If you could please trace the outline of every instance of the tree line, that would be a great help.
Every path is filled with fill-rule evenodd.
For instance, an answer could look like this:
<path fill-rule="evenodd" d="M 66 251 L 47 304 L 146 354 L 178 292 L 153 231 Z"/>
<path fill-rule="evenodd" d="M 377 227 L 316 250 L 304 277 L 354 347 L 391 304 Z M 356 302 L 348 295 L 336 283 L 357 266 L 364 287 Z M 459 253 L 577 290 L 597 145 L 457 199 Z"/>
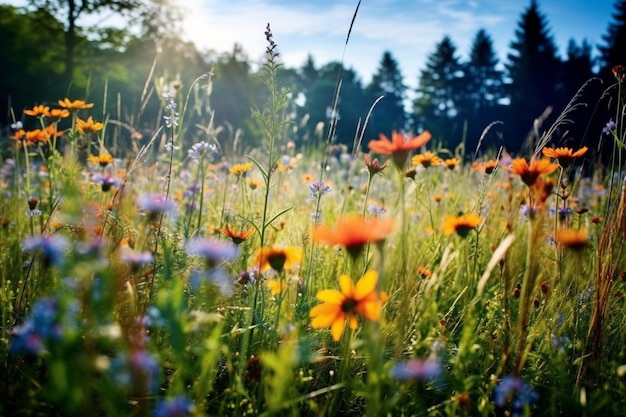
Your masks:
<path fill-rule="evenodd" d="M 460 59 L 453 38 L 445 36 L 434 46 L 418 76 L 418 85 L 408 106 L 408 89 L 391 50 L 384 52 L 370 83 L 364 84 L 356 71 L 336 61 L 317 66 L 311 55 L 300 68 L 281 67 L 279 85 L 292 90 L 288 116 L 293 122 L 287 135 L 296 146 L 322 146 L 334 119 L 333 141 L 350 148 L 367 118 L 363 138 L 367 140 L 395 130 L 418 132 L 429 129 L 439 145 L 452 151 L 462 144 L 462 150 L 469 158 L 475 154 L 480 140 L 481 149 L 505 146 L 511 153 L 530 145 L 558 119 L 559 125 L 551 131 L 551 141 L 560 146 L 578 146 L 599 143 L 601 127 L 617 114 L 614 109 L 618 83 L 611 69 L 626 62 L 626 0 L 616 1 L 600 46 L 569 41 L 566 56 L 560 58 L 548 21 L 537 0 L 532 0 L 520 14 L 505 62 L 500 62 L 487 29 L 477 30 L 466 61 Z M 0 43 L 0 121 L 6 138 L 10 133 L 9 125 L 22 117 L 22 110 L 37 104 L 55 103 L 57 99 L 68 96 L 90 99 L 106 119 L 115 122 L 108 134 L 119 136 L 116 143 L 125 148 L 133 133 L 145 132 L 147 136 L 159 126 L 160 103 L 158 92 L 165 88 L 189 88 L 198 75 L 208 74 L 211 80 L 210 109 L 193 109 L 191 123 L 207 123 L 205 110 L 210 110 L 210 122 L 223 147 L 232 149 L 235 141 L 240 152 L 263 143 L 260 131 L 249 109 L 262 107 L 267 93 L 251 60 L 238 44 L 228 53 L 203 52 L 179 37 L 182 15 L 174 0 L 116 0 L 80 1 L 30 0 L 26 9 L 0 5 L 0 37 L 13 41 Z M 121 15 L 136 23 L 127 27 L 78 26 L 79 17 L 106 11 Z M 190 147 L 201 131 L 183 136 Z M 339 78 L 342 86 L 334 107 Z M 567 117 L 560 117 L 567 108 Z M 198 90 L 194 94 L 209 94 Z"/>

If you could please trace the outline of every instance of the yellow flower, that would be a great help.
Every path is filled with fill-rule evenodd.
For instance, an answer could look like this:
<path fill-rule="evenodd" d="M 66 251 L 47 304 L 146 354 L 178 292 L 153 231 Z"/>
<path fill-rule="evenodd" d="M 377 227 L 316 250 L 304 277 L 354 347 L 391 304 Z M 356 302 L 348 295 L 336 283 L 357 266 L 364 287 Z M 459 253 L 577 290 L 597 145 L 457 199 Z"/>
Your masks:
<path fill-rule="evenodd" d="M 86 132 L 95 132 L 99 131 L 103 129 L 103 124 L 100 122 L 94 122 L 92 116 L 90 115 L 86 121 L 79 118 L 76 119 L 76 127 L 79 132 L 84 134 Z"/>
<path fill-rule="evenodd" d="M 92 155 L 88 157 L 89 161 L 94 165 L 98 165 L 104 168 L 105 167 L 109 164 L 113 162 L 113 159 L 111 155 L 107 152 L 103 152 L 98 156 Z"/>
<path fill-rule="evenodd" d="M 383 303 L 387 298 L 386 294 L 377 292 L 376 288 L 378 280 L 378 275 L 376 271 L 368 271 L 355 285 L 352 279 L 347 275 L 340 275 L 339 280 L 340 290 L 330 289 L 318 291 L 316 298 L 323 303 L 312 308 L 310 312 L 311 326 L 316 329 L 330 327 L 333 340 L 339 341 L 344 331 L 346 320 L 352 330 L 358 329 L 357 315 L 371 321 L 376 321 L 380 319 Z"/>
<path fill-rule="evenodd" d="M 411 161 L 413 165 L 421 165 L 425 168 L 429 168 L 431 166 L 435 166 L 443 164 L 443 160 L 435 154 L 431 152 L 426 152 L 413 156 Z"/>
<path fill-rule="evenodd" d="M 274 280 L 268 280 L 267 283 L 268 288 L 270 289 L 270 293 L 272 297 L 276 296 L 288 287 L 287 282 L 284 280 L 272 279 Z"/>
<path fill-rule="evenodd" d="M 60 106 L 69 110 L 78 110 L 91 108 L 95 105 L 92 103 L 86 103 L 85 101 L 81 100 L 77 100 L 71 101 L 70 99 L 66 98 L 62 100 L 58 100 L 58 103 Z"/>
<path fill-rule="evenodd" d="M 564 247 L 571 249 L 575 251 L 581 251 L 587 246 L 588 240 L 588 235 L 585 230 L 571 229 L 559 229 L 555 235 L 555 241 Z"/>
<path fill-rule="evenodd" d="M 492 174 L 495 169 L 498 165 L 498 162 L 494 160 L 490 160 L 486 162 L 474 162 L 472 165 L 473 169 L 480 172 L 483 172 L 489 175 Z"/>
<path fill-rule="evenodd" d="M 246 183 L 251 190 L 256 190 L 254 189 L 260 188 L 264 186 L 264 183 L 261 181 L 257 179 L 248 179 L 247 178 Z"/>
<path fill-rule="evenodd" d="M 460 159 L 456 158 L 451 158 L 443 160 L 443 163 L 447 169 L 453 170 L 456 166 L 460 164 Z"/>
<path fill-rule="evenodd" d="M 238 177 L 245 177 L 248 171 L 252 168 L 253 164 L 252 162 L 247 162 L 249 163 L 241 164 L 236 164 L 229 168 L 229 172 L 234 175 Z"/>
<path fill-rule="evenodd" d="M 470 231 L 477 228 L 482 221 L 482 218 L 474 213 L 470 213 L 457 216 L 446 216 L 441 227 L 442 232 L 447 236 L 449 236 L 455 233 L 464 238 L 468 235 Z"/>
<path fill-rule="evenodd" d="M 289 247 L 279 248 L 276 247 L 272 248 L 261 248 L 257 254 L 257 257 L 255 262 L 259 267 L 261 273 L 269 269 L 273 269 L 279 273 L 286 269 L 294 269 L 301 262 L 302 254 L 302 250 L 294 247 Z"/>
<path fill-rule="evenodd" d="M 24 110 L 24 114 L 35 117 L 49 116 L 50 112 L 50 110 L 49 106 L 40 105 L 36 105 L 30 110 Z"/>

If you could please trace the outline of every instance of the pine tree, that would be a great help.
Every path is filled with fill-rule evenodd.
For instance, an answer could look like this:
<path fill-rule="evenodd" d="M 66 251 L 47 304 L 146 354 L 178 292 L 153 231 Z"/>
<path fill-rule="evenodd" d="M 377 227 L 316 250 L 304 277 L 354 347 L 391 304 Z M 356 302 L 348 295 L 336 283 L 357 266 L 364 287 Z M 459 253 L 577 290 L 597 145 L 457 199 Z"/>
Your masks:
<path fill-rule="evenodd" d="M 372 105 L 378 97 L 383 96 L 374 109 L 369 121 L 366 137 L 377 137 L 379 133 L 391 134 L 392 130 L 400 131 L 405 130 L 407 122 L 407 117 L 404 105 L 404 101 L 406 97 L 406 87 L 403 83 L 403 77 L 397 62 L 389 51 L 384 52 L 377 71 L 373 76 L 371 81 L 365 91 Z"/>
<path fill-rule="evenodd" d="M 547 19 L 540 11 L 536 0 L 531 0 L 530 6 L 523 12 L 515 33 L 515 38 L 510 47 L 512 51 L 507 56 L 508 61 L 505 65 L 511 83 L 508 87 L 511 102 L 509 114 L 508 129 L 511 134 L 507 142 L 508 148 L 515 150 L 526 140 L 527 132 L 532 133 L 532 128 L 535 120 L 543 114 L 549 108 L 558 109 L 565 104 L 560 83 L 561 69 L 561 62 L 558 56 L 554 40 L 550 32 Z"/>
<path fill-rule="evenodd" d="M 459 59 L 456 54 L 456 47 L 450 37 L 446 35 L 435 47 L 435 51 L 428 56 L 425 70 L 421 71 L 416 97 L 413 104 L 413 126 L 416 131 L 425 129 L 430 130 L 435 138 L 441 140 L 446 144 L 450 144 L 454 135 L 460 132 L 459 126 L 453 122 L 458 122 L 459 105 L 462 88 L 463 71 Z"/>
<path fill-rule="evenodd" d="M 618 0 L 614 6 L 614 13 L 612 14 L 613 22 L 609 23 L 607 33 L 602 38 L 605 44 L 598 47 L 600 54 L 600 75 L 605 79 L 615 81 L 610 70 L 616 65 L 626 65 L 626 0 Z"/>

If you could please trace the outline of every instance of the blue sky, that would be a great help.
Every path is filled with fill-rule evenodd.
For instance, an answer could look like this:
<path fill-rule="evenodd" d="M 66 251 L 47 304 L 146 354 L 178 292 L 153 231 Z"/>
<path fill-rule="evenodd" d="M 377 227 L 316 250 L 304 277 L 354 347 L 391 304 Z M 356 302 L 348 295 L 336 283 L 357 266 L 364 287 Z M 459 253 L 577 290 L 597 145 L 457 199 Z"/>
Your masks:
<path fill-rule="evenodd" d="M 345 38 L 358 0 L 177 0 L 184 11 L 184 37 L 195 42 L 200 49 L 211 49 L 220 52 L 231 51 L 235 42 L 241 44 L 252 61 L 262 61 L 266 44 L 264 33 L 266 24 L 270 22 L 283 62 L 290 67 L 301 67 L 309 53 L 313 56 L 318 67 L 326 63 L 343 59 L 346 66 L 355 69 L 365 84 L 375 71 L 384 51 L 389 50 L 397 61 L 408 85 L 414 86 L 427 57 L 444 35 L 449 35 L 455 43 L 460 58 L 465 58 L 477 29 L 485 28 L 492 37 L 496 49 L 501 59 L 505 58 L 522 12 L 529 6 L 531 0 L 362 0 L 349 42 L 344 54 Z M 563 57 L 568 40 L 573 37 L 579 44 L 585 38 L 593 45 L 601 43 L 614 10 L 614 0 L 538 0 L 539 8 L 547 18 L 551 32 Z M 19 5 L 25 4 L 24 0 L 10 0 L 5 3 Z"/>

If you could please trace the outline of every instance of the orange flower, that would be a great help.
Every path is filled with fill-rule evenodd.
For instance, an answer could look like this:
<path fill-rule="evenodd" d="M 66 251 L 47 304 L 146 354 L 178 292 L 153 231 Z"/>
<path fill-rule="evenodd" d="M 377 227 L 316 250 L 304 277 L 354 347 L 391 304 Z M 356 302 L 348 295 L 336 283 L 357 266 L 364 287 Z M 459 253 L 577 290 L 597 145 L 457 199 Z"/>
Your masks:
<path fill-rule="evenodd" d="M 76 119 L 76 127 L 79 132 L 84 134 L 86 132 L 95 132 L 99 131 L 103 129 L 103 123 L 99 122 L 94 122 L 92 116 L 89 116 L 86 121 L 79 118 Z"/>
<path fill-rule="evenodd" d="M 389 163 L 389 161 L 385 161 L 381 166 L 377 158 L 376 157 L 373 161 L 371 158 L 371 154 L 369 153 L 364 155 L 364 161 L 370 175 L 371 176 L 380 173 L 386 169 Z"/>
<path fill-rule="evenodd" d="M 319 226 L 313 230 L 313 240 L 319 241 L 323 241 L 331 245 L 340 245 L 345 247 L 349 255 L 354 259 L 359 256 L 367 242 L 378 242 L 384 240 L 391 231 L 394 223 L 393 219 L 387 218 L 376 217 L 366 221 L 360 215 L 349 215 L 340 220 L 335 230 L 323 226 Z"/>
<path fill-rule="evenodd" d="M 442 232 L 447 236 L 457 233 L 460 237 L 464 238 L 468 235 L 470 231 L 476 229 L 482 221 L 482 218 L 474 213 L 470 213 L 457 216 L 446 216 L 443 221 L 443 225 L 441 227 Z"/>
<path fill-rule="evenodd" d="M 490 160 L 486 162 L 477 162 L 473 164 L 473 168 L 478 171 L 481 171 L 489 175 L 492 174 L 495 169 L 498 165 L 498 162 L 494 160 Z"/>
<path fill-rule="evenodd" d="M 445 167 L 451 170 L 453 170 L 456 166 L 460 164 L 460 159 L 456 158 L 450 158 L 445 160 L 444 159 L 443 165 L 444 163 Z"/>
<path fill-rule="evenodd" d="M 585 230 L 571 229 L 559 229 L 555 235 L 555 241 L 564 247 L 571 249 L 575 251 L 581 251 L 587 246 L 588 240 L 588 235 Z"/>
<path fill-rule="evenodd" d="M 26 139 L 26 131 L 23 129 L 19 129 L 17 130 L 9 137 L 13 140 L 19 141 L 25 139 Z"/>
<path fill-rule="evenodd" d="M 247 229 L 238 231 L 235 229 L 228 226 L 225 226 L 217 230 L 221 233 L 221 234 L 225 236 L 230 238 L 236 245 L 238 245 L 250 238 L 253 235 L 254 231 L 253 229 Z"/>
<path fill-rule="evenodd" d="M 269 269 L 273 269 L 279 273 L 286 269 L 293 269 L 301 262 L 302 254 L 302 250 L 294 247 L 287 247 L 283 248 L 261 248 L 257 254 L 256 263 L 260 267 L 260 271 L 263 272 Z"/>
<path fill-rule="evenodd" d="M 542 150 L 543 155 L 547 157 L 556 159 L 559 164 L 563 167 L 569 166 L 573 159 L 577 158 L 583 155 L 587 152 L 588 148 L 585 146 L 574 152 L 571 148 L 563 147 L 555 148 L 557 149 L 544 147 Z"/>
<path fill-rule="evenodd" d="M 69 110 L 65 109 L 53 109 L 49 111 L 48 117 L 51 119 L 55 119 L 56 121 L 69 117 L 70 113 Z"/>
<path fill-rule="evenodd" d="M 93 107 L 95 105 L 92 103 L 86 103 L 85 101 L 81 100 L 76 100 L 72 101 L 67 98 L 62 99 L 64 100 L 58 100 L 58 103 L 60 106 L 69 110 L 75 110 L 88 109 Z"/>
<path fill-rule="evenodd" d="M 559 165 L 551 163 L 549 159 L 532 159 L 529 165 L 525 158 L 516 158 L 511 161 L 511 166 L 501 166 L 506 170 L 518 174 L 522 180 L 527 186 L 532 187 L 532 186 L 540 175 L 552 173 L 559 168 Z"/>
<path fill-rule="evenodd" d="M 425 144 L 432 138 L 430 132 L 426 131 L 415 137 L 406 137 L 401 133 L 393 131 L 391 141 L 385 134 L 380 134 L 378 140 L 371 140 L 368 144 L 368 148 L 373 152 L 379 154 L 391 154 L 394 163 L 398 168 L 403 169 L 406 163 L 410 151 L 421 148 Z"/>
<path fill-rule="evenodd" d="M 431 166 L 435 166 L 440 165 L 444 162 L 441 158 L 432 152 L 427 152 L 413 156 L 411 161 L 413 165 L 421 165 L 425 168 L 429 168 Z"/>
<path fill-rule="evenodd" d="M 92 155 L 88 157 L 88 159 L 92 164 L 101 166 L 103 168 L 113 162 L 113 157 L 107 152 L 103 152 L 98 156 Z"/>
<path fill-rule="evenodd" d="M 316 329 L 330 327 L 332 337 L 335 342 L 340 340 L 345 328 L 346 320 L 352 330 L 358 329 L 357 315 L 371 321 L 376 321 L 380 319 L 383 304 L 387 298 L 386 294 L 377 292 L 376 288 L 378 280 L 378 275 L 376 271 L 368 271 L 355 285 L 352 279 L 347 275 L 340 275 L 339 280 L 340 290 L 330 289 L 318 291 L 316 298 L 323 303 L 312 308 L 310 312 L 311 326 Z"/>
<path fill-rule="evenodd" d="M 24 110 L 24 114 L 35 117 L 38 117 L 49 116 L 50 109 L 49 106 L 40 105 L 36 105 L 30 110 Z"/>

